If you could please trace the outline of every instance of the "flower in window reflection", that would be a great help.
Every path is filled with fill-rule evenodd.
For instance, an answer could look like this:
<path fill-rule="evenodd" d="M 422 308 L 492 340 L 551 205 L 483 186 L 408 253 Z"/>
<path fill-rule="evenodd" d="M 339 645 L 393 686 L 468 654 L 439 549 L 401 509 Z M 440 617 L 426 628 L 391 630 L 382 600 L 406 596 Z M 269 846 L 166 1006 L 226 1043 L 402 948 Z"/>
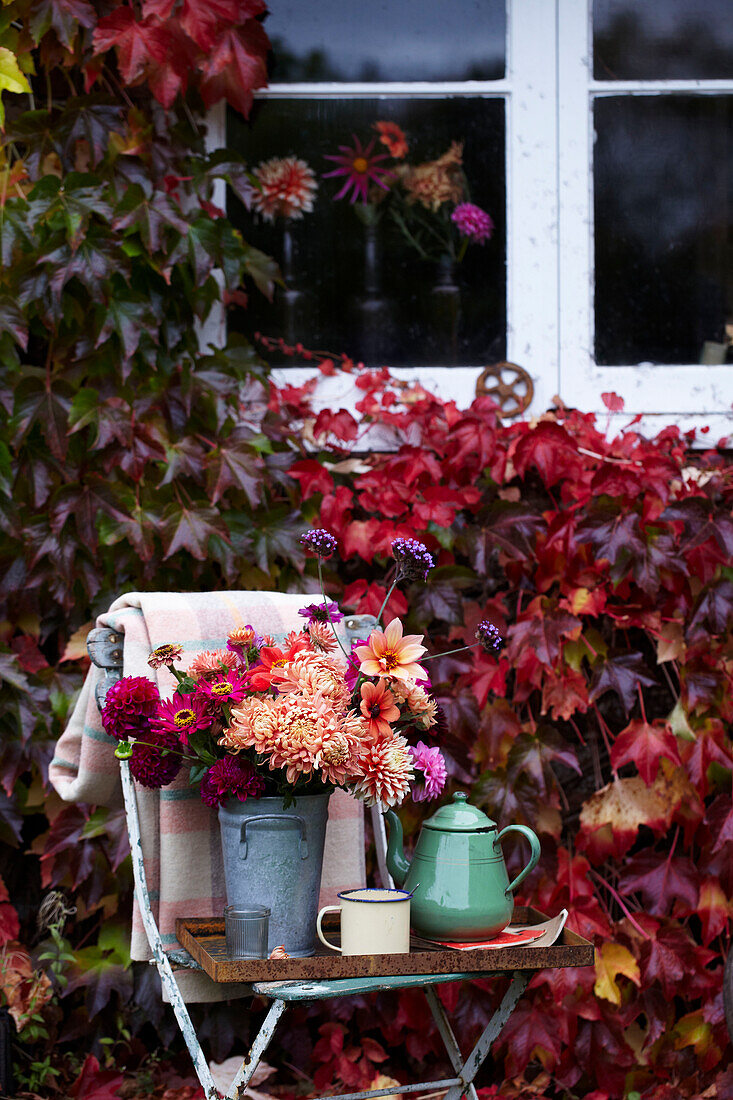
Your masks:
<path fill-rule="evenodd" d="M 463 143 L 454 141 L 446 152 L 437 159 L 412 167 L 408 166 L 400 178 L 410 203 L 418 203 L 435 214 L 444 203 L 458 204 L 465 197 L 465 182 L 462 165 Z"/>
<path fill-rule="evenodd" d="M 365 206 L 369 201 L 370 185 L 374 184 L 385 192 L 389 190 L 395 174 L 382 166 L 382 162 L 390 158 L 387 153 L 374 153 L 375 138 L 363 147 L 357 135 L 352 135 L 353 146 L 341 145 L 339 154 L 326 155 L 325 159 L 335 162 L 339 167 L 324 174 L 324 178 L 335 177 L 345 177 L 344 185 L 334 197 L 334 201 L 343 198 L 351 191 L 350 201 L 353 205 L 359 198 Z"/>
<path fill-rule="evenodd" d="M 374 127 L 379 135 L 379 141 L 388 148 L 389 155 L 395 159 L 401 159 L 405 157 L 408 151 L 408 145 L 405 134 L 399 125 L 390 121 L 376 121 Z"/>
<path fill-rule="evenodd" d="M 304 212 L 312 212 L 317 185 L 315 174 L 306 162 L 295 156 L 275 157 L 259 164 L 253 171 L 259 186 L 253 197 L 253 206 L 266 220 L 273 221 L 277 217 L 288 219 L 302 219 Z"/>

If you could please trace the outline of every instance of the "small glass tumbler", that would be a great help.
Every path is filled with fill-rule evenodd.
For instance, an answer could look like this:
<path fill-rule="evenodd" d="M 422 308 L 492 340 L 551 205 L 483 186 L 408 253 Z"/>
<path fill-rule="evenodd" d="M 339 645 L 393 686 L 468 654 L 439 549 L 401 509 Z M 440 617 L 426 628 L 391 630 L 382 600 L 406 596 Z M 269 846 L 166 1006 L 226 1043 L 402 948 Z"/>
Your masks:
<path fill-rule="evenodd" d="M 267 953 L 270 909 L 257 905 L 241 906 L 227 905 L 224 909 L 226 949 L 228 957 L 235 959 L 258 958 L 267 958 Z"/>

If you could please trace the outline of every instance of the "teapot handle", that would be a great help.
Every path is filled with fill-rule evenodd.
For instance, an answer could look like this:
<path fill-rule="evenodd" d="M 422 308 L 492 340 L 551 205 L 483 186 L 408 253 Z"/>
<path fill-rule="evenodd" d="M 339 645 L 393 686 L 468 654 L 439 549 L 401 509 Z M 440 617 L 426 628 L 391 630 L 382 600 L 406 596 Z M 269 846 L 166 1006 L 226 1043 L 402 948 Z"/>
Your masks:
<path fill-rule="evenodd" d="M 537 864 L 541 853 L 541 849 L 539 840 L 533 830 L 526 826 L 516 824 L 505 827 L 498 835 L 494 844 L 499 845 L 502 838 L 508 833 L 513 831 L 521 833 L 529 842 L 531 847 L 531 853 L 530 860 L 524 868 L 508 886 L 506 890 L 507 895 L 514 890 Z"/>

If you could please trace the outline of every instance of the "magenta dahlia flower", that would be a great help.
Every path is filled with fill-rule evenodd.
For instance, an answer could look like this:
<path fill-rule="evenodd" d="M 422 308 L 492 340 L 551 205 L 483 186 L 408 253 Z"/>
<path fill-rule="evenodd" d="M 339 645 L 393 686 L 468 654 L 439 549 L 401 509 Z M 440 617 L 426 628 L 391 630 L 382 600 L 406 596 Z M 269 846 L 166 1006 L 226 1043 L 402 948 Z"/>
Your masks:
<path fill-rule="evenodd" d="M 101 714 L 103 724 L 107 733 L 121 741 L 137 736 L 140 730 L 147 730 L 149 720 L 156 715 L 160 699 L 157 686 L 145 677 L 123 677 L 112 686 L 107 693 L 104 707 Z"/>
<path fill-rule="evenodd" d="M 329 159 L 338 165 L 336 169 L 324 174 L 324 178 L 342 176 L 346 177 L 344 185 L 334 197 L 334 201 L 345 197 L 352 188 L 350 201 L 353 205 L 359 197 L 365 205 L 368 200 L 368 189 L 371 182 L 385 191 L 389 191 L 389 184 L 384 182 L 385 178 L 393 179 L 395 174 L 380 166 L 381 162 L 388 159 L 388 153 L 373 153 L 376 139 L 372 139 L 366 147 L 362 146 L 360 140 L 353 134 L 354 147 L 339 146 L 340 153 L 336 155 L 326 155 L 325 159 Z"/>
<path fill-rule="evenodd" d="M 423 781 L 414 783 L 411 789 L 411 795 L 414 801 L 418 802 L 436 798 L 442 791 L 446 783 L 447 773 L 444 759 L 438 747 L 429 747 L 420 740 L 415 747 L 409 747 L 413 768 L 417 771 L 423 773 Z"/>
<path fill-rule="evenodd" d="M 248 677 L 233 670 L 225 674 L 223 673 L 198 682 L 196 695 L 204 696 L 208 703 L 219 707 L 223 704 L 237 704 L 243 701 L 249 686 Z"/>
<path fill-rule="evenodd" d="M 214 806 L 219 805 L 231 798 L 236 798 L 240 801 L 245 801 L 249 797 L 258 798 L 262 795 L 265 785 L 264 778 L 257 773 L 253 765 L 247 760 L 234 755 L 226 755 L 211 766 L 202 779 L 200 789 L 202 799 L 207 805 Z"/>
<path fill-rule="evenodd" d="M 140 784 L 148 788 L 157 789 L 168 785 L 177 775 L 182 763 L 181 752 L 181 742 L 173 732 L 163 730 L 153 731 L 149 729 L 142 736 L 142 740 L 134 742 L 132 749 L 132 755 L 129 762 L 131 774 Z"/>
<path fill-rule="evenodd" d="M 325 623 L 329 622 L 336 623 L 342 620 L 344 616 L 339 609 L 337 603 L 331 601 L 327 601 L 320 604 L 312 603 L 302 608 L 298 611 L 298 615 L 306 618 L 309 625 L 313 623 Z"/>
<path fill-rule="evenodd" d="M 491 238 L 494 228 L 494 224 L 491 218 L 484 210 L 472 203 L 462 203 L 456 206 L 451 216 L 451 220 L 457 227 L 461 235 L 473 242 L 482 244 Z"/>
<path fill-rule="evenodd" d="M 196 729 L 205 729 L 211 726 L 213 720 L 209 708 L 208 700 L 202 694 L 194 693 L 181 695 L 176 693 L 170 700 L 161 700 L 158 707 L 157 715 L 151 719 L 151 727 L 154 733 L 166 732 L 175 733 L 184 745 L 188 744 L 188 735 Z"/>

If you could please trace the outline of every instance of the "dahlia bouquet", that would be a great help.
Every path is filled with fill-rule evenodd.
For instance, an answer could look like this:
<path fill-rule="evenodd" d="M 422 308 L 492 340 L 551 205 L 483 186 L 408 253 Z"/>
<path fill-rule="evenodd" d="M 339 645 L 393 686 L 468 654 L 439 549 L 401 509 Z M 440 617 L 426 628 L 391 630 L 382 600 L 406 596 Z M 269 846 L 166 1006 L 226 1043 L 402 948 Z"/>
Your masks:
<path fill-rule="evenodd" d="M 463 166 L 463 142 L 452 141 L 448 149 L 438 158 L 412 165 L 405 160 L 410 148 L 403 130 L 395 122 L 379 121 L 373 125 L 378 134 L 364 145 L 357 135 L 352 135 L 352 145 L 339 145 L 339 153 L 326 156 L 338 167 L 324 174 L 324 178 L 339 177 L 342 184 L 333 201 L 349 197 L 351 204 L 361 203 L 356 212 L 371 213 L 371 219 L 387 210 L 407 242 L 423 259 L 434 260 L 446 255 L 454 262 L 461 262 L 470 243 L 484 244 L 493 234 L 494 224 L 489 214 L 469 200 L 469 189 Z"/>
<path fill-rule="evenodd" d="M 205 803 L 214 807 L 228 800 L 281 795 L 287 804 L 299 795 L 341 787 L 369 804 L 399 805 L 409 793 L 415 802 L 438 797 L 446 781 L 445 762 L 439 748 L 420 739 L 436 725 L 436 704 L 431 695 L 422 635 L 405 635 L 401 621 L 395 618 L 384 629 L 379 625 L 364 639 L 344 649 L 334 626 L 344 617 L 323 591 L 322 562 L 336 551 L 336 539 L 324 530 L 312 530 L 301 537 L 304 547 L 317 556 L 323 602 L 302 607 L 303 629 L 291 632 L 280 646 L 249 624 L 230 631 L 226 649 L 201 653 L 181 670 L 182 647 L 175 643 L 160 646 L 148 657 L 151 668 L 168 667 L 178 683 L 170 699 L 161 699 L 155 684 L 145 677 L 124 677 L 108 691 L 101 718 L 107 732 L 119 741 L 115 754 L 129 760 L 131 774 L 141 785 L 155 789 L 169 784 L 185 766 Z M 402 579 L 425 579 L 434 562 L 426 547 L 416 540 L 399 538 L 391 543 L 396 572 L 383 609 L 394 586 Z M 478 645 L 497 652 L 502 643 L 495 626 L 485 621 L 477 630 Z"/>

